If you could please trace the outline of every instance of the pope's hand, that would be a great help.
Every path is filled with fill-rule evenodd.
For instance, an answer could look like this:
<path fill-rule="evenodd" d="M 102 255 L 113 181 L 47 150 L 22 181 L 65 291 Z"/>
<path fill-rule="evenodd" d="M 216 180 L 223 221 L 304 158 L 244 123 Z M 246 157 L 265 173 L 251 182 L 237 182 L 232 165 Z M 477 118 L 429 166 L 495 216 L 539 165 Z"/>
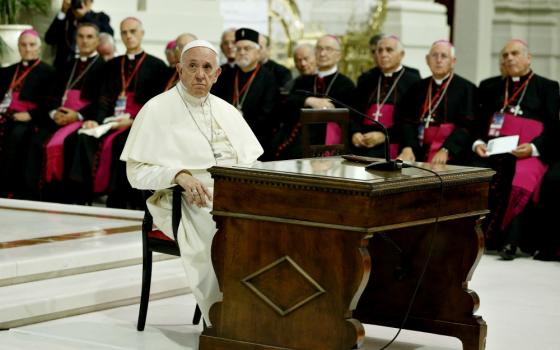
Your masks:
<path fill-rule="evenodd" d="M 212 201 L 212 196 L 206 186 L 203 185 L 202 182 L 186 172 L 183 171 L 178 173 L 175 177 L 175 182 L 185 190 L 185 194 L 187 201 L 190 205 L 195 204 L 199 207 L 203 207 L 207 205 L 206 200 Z"/>

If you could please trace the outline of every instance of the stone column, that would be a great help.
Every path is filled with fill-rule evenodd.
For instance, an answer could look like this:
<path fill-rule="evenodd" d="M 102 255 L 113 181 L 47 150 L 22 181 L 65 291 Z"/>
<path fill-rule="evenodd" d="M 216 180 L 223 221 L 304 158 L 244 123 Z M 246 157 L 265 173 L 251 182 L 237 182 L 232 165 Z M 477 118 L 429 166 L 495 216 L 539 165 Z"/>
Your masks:
<path fill-rule="evenodd" d="M 144 24 L 145 33 L 143 44 L 145 51 L 165 61 L 164 49 L 167 42 L 174 39 L 181 33 L 188 32 L 195 34 L 200 38 L 208 40 L 215 44 L 219 44 L 221 33 L 223 29 L 223 18 L 220 12 L 220 0 L 121 0 L 117 1 L 111 0 L 94 0 L 94 11 L 103 11 L 111 17 L 111 25 L 115 32 L 115 40 L 117 44 L 117 54 L 123 54 L 125 49 L 120 39 L 119 24 L 125 18 L 131 16 L 139 18 Z"/>
<path fill-rule="evenodd" d="M 536 73 L 554 80 L 560 80 L 560 51 L 559 47 L 560 33 L 560 0 L 494 0 L 495 8 L 495 15 L 493 23 L 492 40 L 492 61 L 497 62 L 500 51 L 506 41 L 512 38 L 518 38 L 527 41 L 532 55 L 532 68 Z M 493 72 L 497 72 L 497 63 L 492 67 Z"/>
<path fill-rule="evenodd" d="M 382 31 L 387 34 L 393 34 L 399 36 L 405 47 L 405 57 L 403 63 L 419 69 L 423 78 L 424 77 L 431 75 L 425 59 L 426 54 L 434 41 L 449 38 L 449 27 L 447 24 L 446 7 L 431 0 L 397 0 L 388 2 L 388 10 L 386 20 Z"/>
<path fill-rule="evenodd" d="M 456 72 L 460 75 L 476 84 L 482 80 L 498 73 L 498 59 L 492 57 L 492 21 L 494 14 L 494 5 L 492 0 L 456 0 L 455 4 L 454 25 L 454 42 L 457 57 Z"/>

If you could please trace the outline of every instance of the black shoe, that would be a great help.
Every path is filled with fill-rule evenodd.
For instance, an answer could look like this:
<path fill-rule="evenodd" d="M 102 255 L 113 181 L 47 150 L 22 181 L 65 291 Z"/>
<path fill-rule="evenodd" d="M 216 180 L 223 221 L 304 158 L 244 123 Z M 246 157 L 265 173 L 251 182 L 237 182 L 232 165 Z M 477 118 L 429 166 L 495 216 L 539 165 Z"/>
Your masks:
<path fill-rule="evenodd" d="M 539 251 L 534 255 L 533 259 L 543 261 L 560 261 L 560 255 L 559 257 L 556 253 L 552 251 L 548 251 L 544 250 L 545 251 Z"/>
<path fill-rule="evenodd" d="M 517 249 L 517 245 L 513 244 L 506 244 L 499 252 L 499 254 L 502 259 L 506 261 L 510 261 L 515 259 L 517 255 L 516 256 Z"/>

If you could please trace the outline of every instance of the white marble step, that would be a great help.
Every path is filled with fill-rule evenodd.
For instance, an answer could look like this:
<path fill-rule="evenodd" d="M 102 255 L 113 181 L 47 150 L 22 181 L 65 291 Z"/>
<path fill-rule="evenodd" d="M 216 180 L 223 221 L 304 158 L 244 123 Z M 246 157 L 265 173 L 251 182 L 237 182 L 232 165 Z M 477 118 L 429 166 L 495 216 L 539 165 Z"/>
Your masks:
<path fill-rule="evenodd" d="M 6 329 L 28 324 L 96 311 L 131 304 L 138 303 L 141 290 L 141 281 L 142 265 L 130 266 L 98 271 L 11 285 L 0 287 L 0 329 Z M 186 284 L 185 273 L 179 259 L 175 258 L 154 263 L 153 268 L 151 295 L 151 299 L 155 299 L 188 293 L 189 289 Z"/>
<path fill-rule="evenodd" d="M 142 260 L 142 244 L 140 231 L 134 231 L 129 233 L 121 233 L 113 235 L 78 239 L 69 241 L 55 242 L 0 250 L 0 287 L 3 286 L 39 280 L 120 267 L 141 264 Z M 174 257 L 164 254 L 154 254 L 154 261 L 165 260 Z"/>

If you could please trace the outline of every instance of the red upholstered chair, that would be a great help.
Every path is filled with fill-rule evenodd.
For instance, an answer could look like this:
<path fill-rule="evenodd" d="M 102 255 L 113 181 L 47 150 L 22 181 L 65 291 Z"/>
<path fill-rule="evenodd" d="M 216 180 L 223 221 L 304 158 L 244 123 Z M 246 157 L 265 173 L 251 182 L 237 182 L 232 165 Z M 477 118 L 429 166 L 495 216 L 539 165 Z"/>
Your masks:
<path fill-rule="evenodd" d="M 180 252 L 177 243 L 177 232 L 181 217 L 181 197 L 182 187 L 176 186 L 173 191 L 172 222 L 173 233 L 175 240 L 171 239 L 162 232 L 153 228 L 153 219 L 147 208 L 145 212 L 142 227 L 143 255 L 143 264 L 142 285 L 140 305 L 137 327 L 137 331 L 143 331 L 145 327 L 150 292 L 152 268 L 152 258 L 153 252 L 165 253 L 171 255 L 180 256 Z M 201 312 L 197 304 L 193 319 L 193 324 L 199 324 L 201 317 Z"/>

